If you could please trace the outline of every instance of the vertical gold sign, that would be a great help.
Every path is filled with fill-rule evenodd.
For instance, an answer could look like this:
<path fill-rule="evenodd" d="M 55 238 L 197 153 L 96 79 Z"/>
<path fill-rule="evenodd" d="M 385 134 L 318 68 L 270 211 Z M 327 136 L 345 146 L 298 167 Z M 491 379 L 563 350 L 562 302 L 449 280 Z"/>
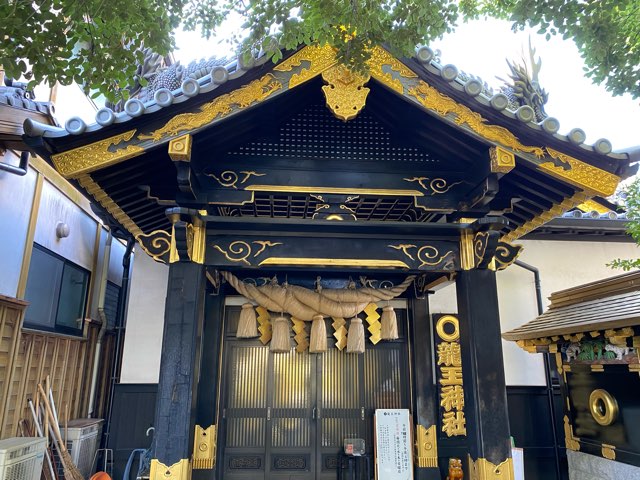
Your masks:
<path fill-rule="evenodd" d="M 436 332 L 438 336 L 437 351 L 438 380 L 440 392 L 440 407 L 442 408 L 441 429 L 448 437 L 457 436 L 466 436 L 466 421 L 464 411 L 464 395 L 462 369 L 459 322 L 457 318 L 451 315 L 444 315 L 438 319 L 436 326 Z"/>

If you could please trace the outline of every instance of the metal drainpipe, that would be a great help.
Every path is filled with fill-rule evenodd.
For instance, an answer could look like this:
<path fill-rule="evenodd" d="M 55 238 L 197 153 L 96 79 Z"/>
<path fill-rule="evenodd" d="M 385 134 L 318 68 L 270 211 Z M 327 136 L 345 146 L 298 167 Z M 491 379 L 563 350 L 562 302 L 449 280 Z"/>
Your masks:
<path fill-rule="evenodd" d="M 108 446 L 111 424 L 114 395 L 114 388 L 120 376 L 121 355 L 126 304 L 129 285 L 130 271 L 130 260 L 132 251 L 136 240 L 132 237 L 128 237 L 125 253 L 122 260 L 123 270 L 120 293 L 117 311 L 116 336 L 116 340 L 112 367 L 111 382 L 107 412 L 107 419 L 105 427 L 104 442 L 104 447 Z"/>
<path fill-rule="evenodd" d="M 554 447 L 556 474 L 556 478 L 559 480 L 563 479 L 560 464 L 560 455 L 558 441 L 558 437 L 556 425 L 556 419 L 553 387 L 549 357 L 549 353 L 543 353 L 544 366 L 547 384 L 546 388 L 549 408 L 552 418 L 551 424 Z M 514 263 L 520 267 L 534 274 L 534 281 L 537 304 L 538 315 L 542 315 L 544 310 L 541 289 L 540 275 L 539 270 L 535 267 L 517 259 Z"/>
<path fill-rule="evenodd" d="M 108 324 L 104 308 L 108 275 L 112 242 L 112 233 L 110 229 L 108 231 L 103 258 L 98 299 L 98 314 L 102 323 L 98 334 L 96 348 L 94 356 L 92 376 L 89 396 L 90 400 L 88 413 L 88 417 L 92 419 L 94 412 L 95 406 L 98 372 L 101 350 L 104 336 L 106 332 Z"/>
<path fill-rule="evenodd" d="M 19 176 L 23 176 L 27 173 L 29 164 L 30 152 L 26 152 L 22 151 L 20 155 L 20 161 L 19 166 L 15 166 L 4 162 L 0 162 L 0 170 L 6 171 Z"/>

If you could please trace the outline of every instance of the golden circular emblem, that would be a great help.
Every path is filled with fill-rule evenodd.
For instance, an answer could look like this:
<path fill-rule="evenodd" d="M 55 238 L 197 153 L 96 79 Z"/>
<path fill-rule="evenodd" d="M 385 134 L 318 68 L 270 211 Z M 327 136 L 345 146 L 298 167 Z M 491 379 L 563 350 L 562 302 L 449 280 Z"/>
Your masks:
<path fill-rule="evenodd" d="M 443 340 L 449 342 L 453 342 L 458 340 L 460 336 L 459 327 L 459 322 L 457 318 L 451 315 L 446 315 L 439 318 L 436 325 L 436 330 L 439 337 Z M 449 325 L 453 326 L 453 331 L 449 333 L 444 328 Z"/>
<path fill-rule="evenodd" d="M 589 401 L 590 410 L 591 414 L 598 424 L 605 426 L 610 425 L 616 421 L 619 411 L 618 405 L 616 400 L 610 393 L 603 389 L 596 389 L 590 394 Z"/>

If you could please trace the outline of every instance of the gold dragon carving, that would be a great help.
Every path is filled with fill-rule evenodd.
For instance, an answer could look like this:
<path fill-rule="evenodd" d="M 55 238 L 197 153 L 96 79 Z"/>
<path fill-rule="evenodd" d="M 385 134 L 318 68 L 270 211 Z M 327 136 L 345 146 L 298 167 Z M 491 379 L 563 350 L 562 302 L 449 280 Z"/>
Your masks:
<path fill-rule="evenodd" d="M 441 93 L 436 89 L 420 79 L 416 86 L 408 90 L 408 94 L 412 96 L 422 105 L 426 108 L 433 111 L 442 116 L 453 115 L 453 121 L 458 125 L 466 125 L 473 131 L 488 140 L 508 147 L 515 151 L 520 151 L 534 154 L 538 158 L 544 157 L 545 153 L 543 148 L 525 145 L 520 142 L 515 135 L 505 128 L 500 126 L 487 124 L 487 120 L 477 113 L 465 106 L 458 103 L 451 98 Z"/>
<path fill-rule="evenodd" d="M 199 128 L 217 119 L 222 118 L 232 113 L 234 107 L 245 108 L 255 103 L 261 103 L 284 86 L 270 73 L 234 91 L 220 96 L 200 107 L 200 111 L 195 113 L 185 113 L 175 116 L 162 127 L 146 135 L 140 135 L 139 139 L 150 139 L 158 141 L 167 136 L 172 136 L 190 130 Z"/>

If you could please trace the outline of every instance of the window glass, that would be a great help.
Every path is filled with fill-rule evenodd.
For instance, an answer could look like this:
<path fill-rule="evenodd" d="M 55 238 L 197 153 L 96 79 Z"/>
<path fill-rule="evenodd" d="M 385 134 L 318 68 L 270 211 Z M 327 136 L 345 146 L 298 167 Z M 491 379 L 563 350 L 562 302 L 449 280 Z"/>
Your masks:
<path fill-rule="evenodd" d="M 28 277 L 25 297 L 30 303 L 25 314 L 25 327 L 30 328 L 35 328 L 65 333 L 82 334 L 89 279 L 89 272 L 69 262 L 63 258 L 38 245 L 34 244 Z"/>
<path fill-rule="evenodd" d="M 64 267 L 61 284 L 59 301 L 58 305 L 56 323 L 56 327 L 66 327 L 76 329 L 81 329 L 83 325 L 86 293 L 87 292 L 88 274 L 83 270 L 68 263 L 66 263 Z"/>
<path fill-rule="evenodd" d="M 28 276 L 25 298 L 30 304 L 25 313 L 25 326 L 31 326 L 44 327 L 50 329 L 55 329 L 55 319 L 60 289 L 60 282 L 64 265 L 62 260 L 34 246 Z"/>

